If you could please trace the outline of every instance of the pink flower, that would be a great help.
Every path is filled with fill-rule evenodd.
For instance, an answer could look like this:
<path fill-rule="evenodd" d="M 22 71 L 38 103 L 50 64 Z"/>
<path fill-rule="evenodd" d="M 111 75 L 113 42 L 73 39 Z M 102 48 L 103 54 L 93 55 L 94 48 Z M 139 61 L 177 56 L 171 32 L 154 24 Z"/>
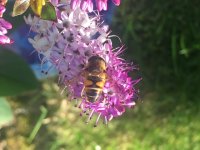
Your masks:
<path fill-rule="evenodd" d="M 12 27 L 12 25 L 8 22 L 2 18 L 3 14 L 5 11 L 5 7 L 2 5 L 0 5 L 0 44 L 8 44 L 12 43 L 12 42 L 9 37 L 8 37 L 4 34 L 7 34 L 7 29 L 11 29 Z"/>
<path fill-rule="evenodd" d="M 120 116 L 125 112 L 127 108 L 132 108 L 135 104 L 135 99 L 137 99 L 137 90 L 133 87 L 140 80 L 132 80 L 132 78 L 127 74 L 135 68 L 127 63 L 121 58 L 118 56 L 124 51 L 123 47 L 113 48 L 111 39 L 109 37 L 109 30 L 108 26 L 101 23 L 98 15 L 90 16 L 84 11 L 79 8 L 72 9 L 71 11 L 67 4 L 65 9 L 59 12 L 58 22 L 46 21 L 36 17 L 32 18 L 30 16 L 25 19 L 26 23 L 30 25 L 32 30 L 37 33 L 33 39 L 29 39 L 30 42 L 37 51 L 44 56 L 43 62 L 50 61 L 59 73 L 59 83 L 64 86 L 70 98 L 70 100 L 75 102 L 82 110 L 81 115 L 85 113 L 89 115 L 86 123 L 94 116 L 97 115 L 95 127 L 101 117 L 106 124 L 114 118 Z M 93 56 L 98 56 L 104 59 L 107 67 L 106 72 L 108 78 L 103 89 L 96 102 L 90 102 L 86 100 L 86 98 L 81 96 L 81 93 L 84 87 L 84 77 L 82 74 L 88 62 L 88 59 Z"/>
<path fill-rule="evenodd" d="M 92 12 L 93 10 L 93 2 L 94 4 L 93 0 L 71 0 L 71 8 L 74 9 L 75 9 L 75 8 L 80 6 L 81 9 L 85 11 Z M 106 10 L 107 10 L 107 1 L 109 0 L 95 0 L 96 6 L 99 11 Z M 120 5 L 120 0 L 112 0 L 113 3 L 118 6 Z"/>

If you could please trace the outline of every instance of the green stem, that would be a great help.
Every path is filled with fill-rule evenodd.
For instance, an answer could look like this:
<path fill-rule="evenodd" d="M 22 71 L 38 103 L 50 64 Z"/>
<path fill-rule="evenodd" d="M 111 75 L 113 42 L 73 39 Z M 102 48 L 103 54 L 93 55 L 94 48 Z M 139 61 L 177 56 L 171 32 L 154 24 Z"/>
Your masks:
<path fill-rule="evenodd" d="M 31 143 L 32 143 L 32 142 L 37 134 L 42 125 L 42 123 L 44 119 L 47 115 L 47 109 L 43 106 L 40 107 L 41 113 L 41 114 L 39 118 L 32 131 L 28 139 L 28 142 Z"/>

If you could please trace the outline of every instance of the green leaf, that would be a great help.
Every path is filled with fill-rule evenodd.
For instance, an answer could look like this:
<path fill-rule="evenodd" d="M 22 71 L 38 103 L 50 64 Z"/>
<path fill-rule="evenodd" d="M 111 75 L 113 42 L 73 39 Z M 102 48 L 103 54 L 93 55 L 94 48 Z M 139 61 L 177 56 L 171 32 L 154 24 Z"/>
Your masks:
<path fill-rule="evenodd" d="M 35 126 L 32 131 L 28 139 L 29 143 L 31 143 L 33 141 L 37 134 L 42 125 L 43 121 L 46 117 L 48 112 L 46 108 L 43 106 L 40 107 L 41 113 L 41 114 L 36 124 L 35 125 Z"/>
<path fill-rule="evenodd" d="M 1 46 L 0 53 L 0 96 L 7 96 L 16 95 L 23 92 L 27 91 L 32 90 L 38 87 L 39 83 L 36 79 L 32 71 L 29 67 L 27 63 L 20 57 L 16 54 L 8 50 L 4 49 L 3 50 Z"/>
<path fill-rule="evenodd" d="M 0 127 L 12 121 L 14 118 L 11 108 L 9 104 L 6 100 L 5 98 L 1 97 L 0 98 Z"/>
<path fill-rule="evenodd" d="M 46 2 L 44 6 L 42 8 L 41 19 L 48 20 L 56 21 L 57 19 L 55 7 L 49 2 Z"/>

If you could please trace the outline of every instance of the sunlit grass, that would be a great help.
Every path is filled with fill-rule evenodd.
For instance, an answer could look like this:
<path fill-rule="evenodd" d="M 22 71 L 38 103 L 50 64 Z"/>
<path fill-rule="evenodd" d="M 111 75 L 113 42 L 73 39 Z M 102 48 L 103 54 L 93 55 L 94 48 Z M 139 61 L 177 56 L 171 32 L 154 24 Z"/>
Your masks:
<path fill-rule="evenodd" d="M 86 117 L 79 117 L 80 110 L 67 101 L 64 96 L 60 96 L 60 92 L 53 83 L 44 83 L 43 91 L 37 99 L 31 99 L 32 95 L 24 96 L 12 99 L 11 103 L 12 103 L 16 110 L 26 110 L 16 115 L 16 120 L 12 126 L 2 130 L 1 141 L 5 143 L 7 148 L 13 150 L 22 149 L 26 150 L 37 149 L 53 150 L 66 149 L 83 149 L 92 150 L 100 148 L 110 150 L 116 149 L 123 150 L 131 149 L 136 150 L 158 149 L 165 150 L 172 149 L 176 150 L 200 149 L 200 121 L 198 117 L 200 114 L 198 105 L 195 107 L 188 103 L 179 103 L 172 97 L 165 96 L 162 98 L 155 93 L 147 93 L 141 100 L 137 101 L 137 106 L 133 109 L 129 110 L 122 116 L 111 121 L 107 126 L 100 122 L 97 128 L 93 127 L 94 122 L 92 121 L 88 124 L 85 123 Z M 40 106 L 46 107 L 48 113 L 47 117 L 44 119 L 41 127 L 31 143 L 28 142 L 28 138 L 33 130 L 35 125 L 39 119 L 41 113 Z M 29 102 L 25 100 L 29 98 Z M 27 109 L 31 107 L 33 109 Z"/>

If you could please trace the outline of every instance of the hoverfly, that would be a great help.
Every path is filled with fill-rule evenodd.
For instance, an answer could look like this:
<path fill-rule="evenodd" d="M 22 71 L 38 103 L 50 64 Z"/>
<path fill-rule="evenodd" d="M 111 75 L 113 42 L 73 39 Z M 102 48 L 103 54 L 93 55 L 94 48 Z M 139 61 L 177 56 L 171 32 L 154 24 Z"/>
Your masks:
<path fill-rule="evenodd" d="M 106 63 L 104 59 L 102 57 L 98 56 L 91 56 L 88 60 L 88 62 L 84 71 L 84 87 L 82 91 L 82 97 L 86 97 L 86 101 L 90 102 L 94 103 L 93 102 L 97 101 L 99 97 L 102 92 L 104 86 L 106 82 L 107 77 L 106 70 Z"/>

